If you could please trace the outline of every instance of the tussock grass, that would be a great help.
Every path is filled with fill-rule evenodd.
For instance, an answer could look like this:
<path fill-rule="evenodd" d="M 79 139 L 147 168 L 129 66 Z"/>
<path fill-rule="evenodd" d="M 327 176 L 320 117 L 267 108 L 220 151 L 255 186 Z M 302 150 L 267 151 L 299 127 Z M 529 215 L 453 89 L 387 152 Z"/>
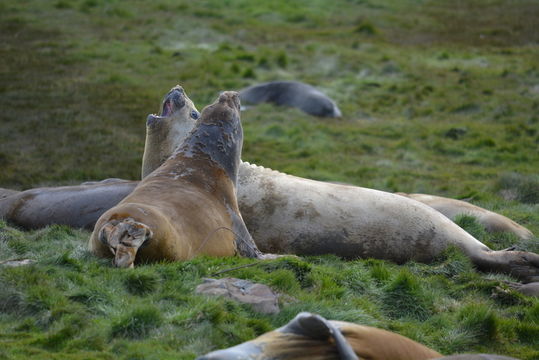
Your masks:
<path fill-rule="evenodd" d="M 539 161 L 537 39 L 537 4 L 532 1 L 468 1 L 456 7 L 452 1 L 295 1 L 251 2 L 210 0 L 190 2 L 168 0 L 119 2 L 106 0 L 8 1 L 0 3 L 0 108 L 0 187 L 21 189 L 43 185 L 73 184 L 112 177 L 139 178 L 146 113 L 156 112 L 162 95 L 172 86 L 180 82 L 200 109 L 224 89 L 237 89 L 265 80 L 298 80 L 311 83 L 336 100 L 344 115 L 342 119 L 318 119 L 295 109 L 261 105 L 241 113 L 245 136 L 242 159 L 296 175 L 393 191 L 420 192 L 465 199 L 504 214 L 539 234 L 537 165 Z M 508 276 L 480 274 L 457 249 L 449 249 L 431 264 L 409 263 L 401 266 L 373 259 L 344 262 L 333 256 L 279 259 L 220 274 L 262 282 L 282 293 L 279 316 L 256 315 L 249 307 L 225 300 L 194 295 L 194 289 L 206 276 L 254 261 L 240 258 L 218 259 L 204 257 L 181 263 L 148 264 L 122 272 L 86 251 L 89 233 L 57 225 L 35 231 L 23 231 L 0 221 L 0 260 L 32 259 L 34 264 L 17 268 L 0 266 L 0 358 L 191 359 L 200 354 L 239 343 L 286 323 L 300 311 L 313 311 L 332 319 L 358 322 L 397 331 L 447 354 L 457 352 L 495 352 L 525 359 L 538 359 L 539 307 L 537 300 L 520 295 L 503 285 Z M 473 218 L 463 216 L 456 222 L 495 250 L 514 246 L 539 253 L 537 237 L 524 242 L 509 234 L 489 235 Z"/>

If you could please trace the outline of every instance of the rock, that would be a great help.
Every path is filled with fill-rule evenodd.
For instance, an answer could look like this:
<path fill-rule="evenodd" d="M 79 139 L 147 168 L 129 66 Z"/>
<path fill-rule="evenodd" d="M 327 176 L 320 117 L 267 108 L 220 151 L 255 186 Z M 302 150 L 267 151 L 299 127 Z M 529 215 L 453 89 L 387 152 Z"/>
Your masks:
<path fill-rule="evenodd" d="M 35 260 L 27 259 L 24 259 L 20 260 L 8 260 L 0 262 L 0 265 L 5 266 L 12 267 L 16 267 L 20 266 L 29 265 L 35 263 Z"/>
<path fill-rule="evenodd" d="M 235 278 L 214 279 L 208 278 L 194 290 L 198 294 L 202 294 L 212 296 L 223 296 L 232 299 L 241 303 L 250 304 L 255 311 L 267 314 L 274 314 L 279 313 L 278 298 L 278 294 L 274 293 L 268 286 L 261 284 Z"/>

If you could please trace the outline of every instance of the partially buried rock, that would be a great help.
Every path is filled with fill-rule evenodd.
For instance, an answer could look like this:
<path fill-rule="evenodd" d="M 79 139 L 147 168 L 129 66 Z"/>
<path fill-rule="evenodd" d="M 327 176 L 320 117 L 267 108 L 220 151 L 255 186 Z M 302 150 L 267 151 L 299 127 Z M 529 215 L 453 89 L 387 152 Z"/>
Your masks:
<path fill-rule="evenodd" d="M 8 260 L 0 262 L 1 267 L 2 266 L 15 267 L 29 265 L 35 263 L 35 260 L 29 259 L 16 259 L 12 260 Z"/>
<path fill-rule="evenodd" d="M 213 296 L 224 296 L 239 302 L 251 305 L 254 310 L 261 313 L 270 314 L 275 314 L 279 312 L 278 301 L 278 295 L 271 290 L 268 286 L 262 284 L 250 282 L 250 281 L 234 278 L 213 279 L 207 278 L 204 282 L 196 288 L 196 293 Z"/>

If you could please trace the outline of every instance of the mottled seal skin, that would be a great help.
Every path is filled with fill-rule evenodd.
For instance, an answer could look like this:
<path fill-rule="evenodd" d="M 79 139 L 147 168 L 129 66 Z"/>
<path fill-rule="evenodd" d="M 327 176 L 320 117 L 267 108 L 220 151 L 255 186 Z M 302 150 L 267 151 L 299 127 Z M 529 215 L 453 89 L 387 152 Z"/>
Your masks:
<path fill-rule="evenodd" d="M 119 179 L 105 179 L 107 180 L 88 182 L 74 186 L 50 187 L 36 188 L 20 192 L 6 189 L 0 189 L 0 218 L 21 227 L 28 229 L 36 229 L 52 224 L 60 224 L 92 230 L 97 220 L 103 213 L 119 203 L 123 199 L 133 191 L 138 182 Z M 196 120 L 200 114 L 181 86 L 175 85 L 163 99 L 159 115 L 148 115 L 146 128 L 147 136 L 143 159 L 142 173 L 145 177 L 165 161 L 179 144 L 193 128 Z"/>
<path fill-rule="evenodd" d="M 417 360 L 430 359 L 442 356 L 439 353 L 406 337 L 387 331 L 375 328 L 346 322 L 326 320 L 321 316 L 309 313 L 300 313 L 289 323 L 285 326 L 252 340 L 227 349 L 219 350 L 197 358 L 197 360 L 245 360 L 249 359 L 266 360 L 286 360 L 290 359 L 321 360 L 331 360 L 335 359 L 348 360 L 362 359 L 379 360 Z"/>
<path fill-rule="evenodd" d="M 236 92 L 223 92 L 215 102 L 204 109 L 193 130 L 173 154 L 158 168 L 140 182 L 132 193 L 99 218 L 89 241 L 90 250 L 97 256 L 113 258 L 113 264 L 118 267 L 133 267 L 135 262 L 168 260 L 173 261 L 192 259 L 196 255 L 225 256 L 239 255 L 257 258 L 264 258 L 252 240 L 241 217 L 237 204 L 235 188 L 243 138 L 243 134 L 239 116 L 240 102 Z"/>
<path fill-rule="evenodd" d="M 476 218 L 479 223 L 484 226 L 486 231 L 493 233 L 500 232 L 507 232 L 512 233 L 525 240 L 533 238 L 533 233 L 524 227 L 518 224 L 512 220 L 504 216 L 469 203 L 464 201 L 437 196 L 424 194 L 420 194 L 396 193 L 421 202 L 435 209 L 452 220 L 456 219 L 459 214 L 470 215 Z"/>
<path fill-rule="evenodd" d="M 243 162 L 239 169 L 238 201 L 248 229 L 262 251 L 303 255 L 333 254 L 346 258 L 373 258 L 390 260 L 400 264 L 411 260 L 428 263 L 450 246 L 458 246 L 481 270 L 509 273 L 526 282 L 539 281 L 539 255 L 520 251 L 493 251 L 436 210 L 420 202 L 395 194 L 354 186 L 333 184 L 300 178 Z"/>
<path fill-rule="evenodd" d="M 311 86 L 307 84 L 295 81 L 274 81 L 251 86 L 240 91 L 240 96 L 242 103 L 249 104 L 272 103 L 281 106 L 289 106 L 298 108 L 311 115 L 322 117 L 341 117 L 341 112 L 335 103 L 323 93 Z"/>

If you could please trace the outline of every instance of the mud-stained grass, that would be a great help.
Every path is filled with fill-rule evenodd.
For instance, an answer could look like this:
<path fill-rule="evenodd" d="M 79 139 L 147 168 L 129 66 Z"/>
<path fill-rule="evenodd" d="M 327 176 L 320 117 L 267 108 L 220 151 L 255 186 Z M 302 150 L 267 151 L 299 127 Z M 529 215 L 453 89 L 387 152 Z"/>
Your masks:
<path fill-rule="evenodd" d="M 169 0 L 119 2 L 107 0 L 5 1 L 0 6 L 0 187 L 22 189 L 44 185 L 72 184 L 111 177 L 139 178 L 146 114 L 158 111 L 158 103 L 169 88 L 180 82 L 200 109 L 223 91 L 269 80 L 302 80 L 318 87 L 340 104 L 343 119 L 314 118 L 294 109 L 262 105 L 241 113 L 245 136 L 242 159 L 285 172 L 320 180 L 337 181 L 389 191 L 420 192 L 463 199 L 510 217 L 539 235 L 539 215 L 537 167 L 539 163 L 539 122 L 538 13 L 536 1 L 333 1 L 257 2 L 208 0 L 192 2 Z M 95 358 L 192 358 L 205 352 L 244 341 L 287 322 L 299 311 L 314 311 L 327 317 L 377 326 L 399 332 L 447 354 L 458 352 L 494 352 L 526 359 L 539 358 L 539 303 L 504 286 L 505 276 L 476 273 L 468 259 L 453 248 L 434 263 L 397 265 L 377 260 L 342 261 L 332 256 L 273 261 L 225 274 L 262 282 L 283 293 L 281 314 L 272 317 L 254 314 L 249 308 L 226 300 L 194 296 L 195 286 L 214 272 L 252 262 L 245 259 L 197 259 L 184 263 L 147 265 L 121 272 L 86 252 L 87 232 L 59 226 L 28 232 L 3 224 L 0 228 L 0 260 L 33 259 L 35 263 L 19 268 L 0 267 L 0 358 Z M 509 234 L 489 235 L 474 218 L 462 216 L 457 223 L 495 250 L 515 246 L 539 253 L 538 238 L 523 241 Z"/>

